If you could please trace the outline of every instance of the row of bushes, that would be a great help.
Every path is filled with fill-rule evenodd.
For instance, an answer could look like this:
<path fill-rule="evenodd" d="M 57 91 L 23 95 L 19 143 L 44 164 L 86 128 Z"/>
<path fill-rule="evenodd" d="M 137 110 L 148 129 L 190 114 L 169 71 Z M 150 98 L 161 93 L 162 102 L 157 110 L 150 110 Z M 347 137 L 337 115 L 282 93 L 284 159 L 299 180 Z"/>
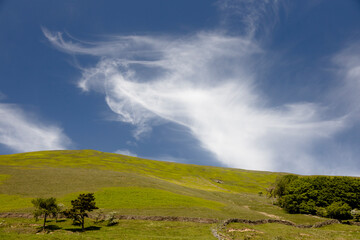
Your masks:
<path fill-rule="evenodd" d="M 277 198 L 277 204 L 290 213 L 299 213 L 316 215 L 333 218 L 341 220 L 354 218 L 358 221 L 360 217 L 360 212 L 358 209 L 360 206 L 360 179 L 351 177 L 337 177 L 315 176 L 301 177 L 294 175 L 286 175 L 279 178 L 269 192 L 272 196 Z"/>

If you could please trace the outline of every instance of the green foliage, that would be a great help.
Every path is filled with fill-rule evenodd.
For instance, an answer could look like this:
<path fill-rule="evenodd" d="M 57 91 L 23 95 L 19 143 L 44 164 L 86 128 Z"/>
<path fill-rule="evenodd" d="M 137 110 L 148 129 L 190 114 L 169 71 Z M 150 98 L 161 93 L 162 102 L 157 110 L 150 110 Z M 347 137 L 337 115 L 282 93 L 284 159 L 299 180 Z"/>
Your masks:
<path fill-rule="evenodd" d="M 275 197 L 280 197 L 284 195 L 285 195 L 287 186 L 289 186 L 290 183 L 295 180 L 298 179 L 298 176 L 294 175 L 283 175 L 285 176 L 281 176 L 277 177 L 275 184 L 274 190 L 274 193 L 273 193 Z"/>
<path fill-rule="evenodd" d="M 35 208 L 36 208 L 34 212 L 34 217 L 35 217 L 37 221 L 39 217 L 42 216 L 44 217 L 43 230 L 45 229 L 46 220 L 48 216 L 52 216 L 55 217 L 57 213 L 58 213 L 60 209 L 58 205 L 56 203 L 56 199 L 54 198 L 35 198 L 37 199 L 33 199 L 32 202 Z"/>
<path fill-rule="evenodd" d="M 326 208 L 327 212 L 329 217 L 334 218 L 339 220 L 343 220 L 351 218 L 351 213 L 350 215 L 351 208 L 347 203 L 341 202 L 334 202 Z"/>
<path fill-rule="evenodd" d="M 277 176 L 275 183 L 267 188 L 265 188 L 267 192 L 267 196 L 272 199 L 272 203 L 274 203 L 275 196 L 276 197 L 281 197 L 285 194 L 286 190 L 290 183 L 298 178 L 298 176 L 290 174 L 290 175 Z"/>
<path fill-rule="evenodd" d="M 351 217 L 350 212 L 351 208 L 356 208 L 360 206 L 360 178 L 344 177 L 327 177 L 323 176 L 307 177 L 288 177 L 284 176 L 283 179 L 278 180 L 275 189 L 278 189 L 277 196 L 279 195 L 278 204 L 290 213 L 316 214 L 320 216 L 326 216 L 338 219 L 345 219 Z"/>
<path fill-rule="evenodd" d="M 76 223 L 80 223 L 82 227 L 82 230 L 84 230 L 84 221 L 85 217 L 89 217 L 87 213 L 99 208 L 95 206 L 95 198 L 93 193 L 88 193 L 86 194 L 80 194 L 77 199 L 71 201 L 72 207 L 71 209 L 64 211 L 64 213 L 68 218 L 72 218 L 75 224 Z"/>
<path fill-rule="evenodd" d="M 355 220 L 355 221 L 359 222 L 360 220 L 360 210 L 359 210 L 355 208 L 356 209 L 351 210 L 351 212 L 350 213 Z"/>
<path fill-rule="evenodd" d="M 326 208 L 322 207 L 316 207 L 316 215 L 322 217 L 328 217 L 328 213 Z"/>

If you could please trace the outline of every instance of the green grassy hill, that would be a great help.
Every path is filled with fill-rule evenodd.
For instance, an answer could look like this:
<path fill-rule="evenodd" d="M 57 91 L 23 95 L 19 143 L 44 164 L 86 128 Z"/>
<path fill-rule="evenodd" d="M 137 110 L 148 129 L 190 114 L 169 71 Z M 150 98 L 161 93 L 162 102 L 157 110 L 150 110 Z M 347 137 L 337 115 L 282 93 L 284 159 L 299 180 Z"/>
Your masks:
<path fill-rule="evenodd" d="M 107 211 L 116 210 L 124 214 L 159 215 L 169 215 L 193 217 L 228 218 L 251 213 L 251 207 L 257 205 L 256 201 L 262 201 L 266 199 L 257 197 L 257 193 L 261 191 L 275 180 L 277 173 L 250 171 L 235 169 L 193 165 L 149 160 L 121 155 L 90 150 L 49 151 L 25 153 L 0 156 L 0 211 L 28 211 L 31 206 L 30 199 L 37 197 L 48 197 L 53 196 L 66 205 L 81 192 L 94 192 L 99 207 Z M 265 217 L 253 211 L 252 217 L 257 218 Z"/>
<path fill-rule="evenodd" d="M 59 203 L 69 206 L 72 199 L 76 198 L 79 193 L 94 191 L 97 205 L 104 213 L 114 211 L 123 215 L 196 217 L 221 219 L 234 218 L 241 218 L 253 220 L 273 218 L 292 221 L 298 224 L 311 224 L 325 220 L 314 216 L 288 214 L 278 207 L 271 204 L 270 200 L 264 196 L 259 196 L 259 192 L 266 193 L 265 188 L 275 181 L 276 177 L 283 173 L 277 173 L 195 165 L 149 160 L 110 153 L 106 153 L 92 150 L 68 150 L 64 151 L 44 151 L 0 156 L 0 212 L 32 212 L 31 199 L 38 197 L 56 197 Z"/>

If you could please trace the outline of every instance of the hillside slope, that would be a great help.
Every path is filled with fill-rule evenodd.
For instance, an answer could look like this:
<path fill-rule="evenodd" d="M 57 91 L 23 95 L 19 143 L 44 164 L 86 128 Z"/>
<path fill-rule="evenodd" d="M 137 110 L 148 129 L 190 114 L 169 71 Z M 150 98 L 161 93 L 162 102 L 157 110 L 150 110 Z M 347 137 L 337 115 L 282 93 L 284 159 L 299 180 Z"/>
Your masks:
<path fill-rule="evenodd" d="M 271 218 L 288 220 L 299 223 L 314 223 L 322 220 L 311 216 L 286 214 L 282 209 L 272 205 L 266 197 L 257 195 L 259 191 L 265 193 L 265 188 L 274 182 L 279 173 L 264 172 L 176 163 L 150 160 L 110 153 L 106 153 L 93 150 L 68 150 L 64 151 L 44 151 L 0 156 L 0 212 L 7 212 L 12 211 L 27 212 L 31 211 L 31 199 L 38 197 L 56 197 L 58 201 L 68 206 L 71 199 L 75 198 L 80 192 L 94 192 L 97 204 L 104 212 L 115 211 L 125 215 L 154 215 L 217 218 L 223 219 L 231 217 L 253 219 Z"/>

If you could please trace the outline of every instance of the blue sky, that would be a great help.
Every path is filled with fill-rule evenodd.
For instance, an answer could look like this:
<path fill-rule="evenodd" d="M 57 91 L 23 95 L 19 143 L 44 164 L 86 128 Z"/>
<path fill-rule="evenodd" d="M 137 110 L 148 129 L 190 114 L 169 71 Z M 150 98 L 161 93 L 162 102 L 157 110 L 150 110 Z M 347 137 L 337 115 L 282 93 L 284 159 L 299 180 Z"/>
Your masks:
<path fill-rule="evenodd" d="M 155 159 L 197 164 L 310 174 L 360 175 L 359 147 L 360 141 L 360 94 L 360 2 L 356 0 L 336 1 L 235 0 L 199 1 L 172 0 L 70 1 L 8 1 L 0 2 L 0 154 L 53 149 L 94 149 L 107 152 L 114 152 Z"/>

